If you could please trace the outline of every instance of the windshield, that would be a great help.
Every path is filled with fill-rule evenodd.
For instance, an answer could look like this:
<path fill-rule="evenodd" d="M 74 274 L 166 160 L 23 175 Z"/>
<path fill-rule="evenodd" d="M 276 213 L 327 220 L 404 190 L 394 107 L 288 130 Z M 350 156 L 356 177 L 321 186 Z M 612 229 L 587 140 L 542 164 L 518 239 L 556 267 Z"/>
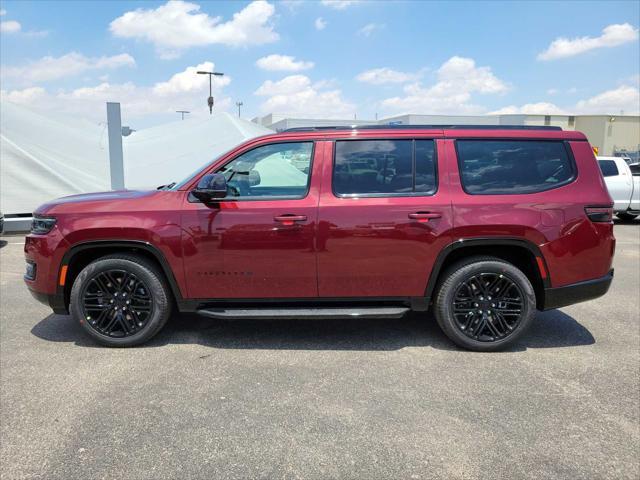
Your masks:
<path fill-rule="evenodd" d="M 179 190 L 182 188 L 194 178 L 208 168 L 214 163 L 221 158 L 225 156 L 235 148 L 235 147 L 220 155 L 214 159 L 207 162 L 203 165 L 191 173 L 186 177 L 182 180 L 176 183 L 168 184 L 172 186 L 167 186 L 167 190 Z"/>

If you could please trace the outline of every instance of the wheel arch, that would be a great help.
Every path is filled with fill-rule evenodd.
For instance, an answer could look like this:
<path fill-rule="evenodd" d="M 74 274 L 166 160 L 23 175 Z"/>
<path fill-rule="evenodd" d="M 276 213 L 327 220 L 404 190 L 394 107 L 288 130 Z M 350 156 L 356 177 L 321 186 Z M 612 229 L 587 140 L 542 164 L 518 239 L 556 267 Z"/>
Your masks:
<path fill-rule="evenodd" d="M 442 276 L 449 266 L 465 258 L 478 255 L 493 256 L 511 263 L 522 271 L 531 282 L 535 292 L 537 308 L 542 308 L 544 301 L 545 289 L 551 286 L 548 270 L 545 260 L 539 248 L 530 241 L 517 238 L 480 238 L 460 240 L 452 243 L 447 246 L 438 254 L 428 281 L 425 293 L 426 298 L 431 299 L 437 286 L 442 280 Z"/>
<path fill-rule="evenodd" d="M 65 254 L 60 265 L 60 269 L 67 267 L 64 285 L 58 285 L 57 292 L 58 303 L 68 312 L 71 289 L 75 279 L 82 269 L 94 260 L 107 255 L 117 253 L 127 253 L 140 255 L 153 262 L 163 273 L 170 287 L 174 300 L 178 303 L 182 301 L 181 293 L 172 270 L 162 252 L 156 247 L 148 242 L 137 240 L 100 240 L 79 243 L 72 246 Z"/>

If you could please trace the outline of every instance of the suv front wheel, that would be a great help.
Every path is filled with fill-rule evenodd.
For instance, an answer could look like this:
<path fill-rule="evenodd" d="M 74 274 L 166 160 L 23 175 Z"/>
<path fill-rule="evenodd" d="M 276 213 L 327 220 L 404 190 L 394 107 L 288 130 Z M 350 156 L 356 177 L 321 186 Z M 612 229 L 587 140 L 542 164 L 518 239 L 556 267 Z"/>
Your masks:
<path fill-rule="evenodd" d="M 437 291 L 434 304 L 435 316 L 444 333 L 456 344 L 467 349 L 479 351 L 494 351 L 503 349 L 514 343 L 531 324 L 535 315 L 536 301 L 535 293 L 530 281 L 524 273 L 513 265 L 501 259 L 493 257 L 472 257 L 452 265 L 445 273 Z"/>
<path fill-rule="evenodd" d="M 172 297 L 162 274 L 156 266 L 141 256 L 133 255 L 117 254 L 101 258 L 91 263 L 80 272 L 73 284 L 70 300 L 70 313 L 91 337 L 103 345 L 114 347 L 127 347 L 137 345 L 147 341 L 159 332 L 169 319 L 172 309 Z"/>

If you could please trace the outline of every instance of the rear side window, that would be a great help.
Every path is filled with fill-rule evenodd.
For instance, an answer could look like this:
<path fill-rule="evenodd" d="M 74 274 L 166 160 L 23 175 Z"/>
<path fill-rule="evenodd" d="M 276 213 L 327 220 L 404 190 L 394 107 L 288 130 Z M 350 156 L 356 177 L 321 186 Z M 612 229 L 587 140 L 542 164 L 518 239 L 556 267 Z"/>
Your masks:
<path fill-rule="evenodd" d="M 430 195 L 436 191 L 435 145 L 433 140 L 351 140 L 347 141 L 335 141 L 335 158 L 333 174 L 333 189 L 335 194 L 343 196 L 355 195 L 388 196 L 419 195 Z"/>
<path fill-rule="evenodd" d="M 604 177 L 617 176 L 619 172 L 617 167 L 615 161 L 611 160 L 599 160 L 598 162 L 602 173 Z"/>
<path fill-rule="evenodd" d="M 541 192 L 569 183 L 575 176 L 574 168 L 564 143 L 557 141 L 465 140 L 457 140 L 456 145 L 462 182 L 465 192 L 472 194 L 519 194 Z"/>
<path fill-rule="evenodd" d="M 632 164 L 631 166 L 630 164 L 630 169 L 633 176 L 640 176 L 640 164 Z"/>

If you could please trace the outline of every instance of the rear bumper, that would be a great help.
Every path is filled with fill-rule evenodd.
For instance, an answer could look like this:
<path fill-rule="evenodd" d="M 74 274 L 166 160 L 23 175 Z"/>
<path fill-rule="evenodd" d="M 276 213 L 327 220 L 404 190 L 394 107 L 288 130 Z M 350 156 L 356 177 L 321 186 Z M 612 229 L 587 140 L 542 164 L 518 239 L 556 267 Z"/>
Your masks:
<path fill-rule="evenodd" d="M 614 271 L 612 268 L 608 274 L 602 277 L 595 279 L 555 288 L 546 288 L 545 293 L 544 304 L 542 310 L 548 310 L 562 307 L 589 300 L 597 298 L 607 293 L 613 279 Z"/>

